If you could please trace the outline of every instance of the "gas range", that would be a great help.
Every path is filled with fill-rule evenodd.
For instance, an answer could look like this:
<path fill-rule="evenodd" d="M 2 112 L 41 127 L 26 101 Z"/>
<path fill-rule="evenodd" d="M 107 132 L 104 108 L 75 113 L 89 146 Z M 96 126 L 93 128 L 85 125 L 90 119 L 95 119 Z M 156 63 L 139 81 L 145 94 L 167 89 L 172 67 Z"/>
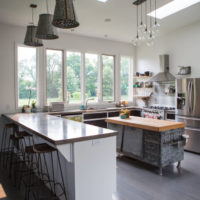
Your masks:
<path fill-rule="evenodd" d="M 146 118 L 161 119 L 163 120 L 167 118 L 166 116 L 166 112 L 169 111 L 175 111 L 175 107 L 171 106 L 157 105 L 151 105 L 153 106 L 145 107 L 143 109 L 142 116 Z"/>
<path fill-rule="evenodd" d="M 157 110 L 155 109 L 160 110 L 168 110 L 166 111 L 171 110 L 175 110 L 175 107 L 171 106 L 167 106 L 157 105 L 151 105 L 153 106 L 146 107 L 144 108 L 151 109 Z"/>

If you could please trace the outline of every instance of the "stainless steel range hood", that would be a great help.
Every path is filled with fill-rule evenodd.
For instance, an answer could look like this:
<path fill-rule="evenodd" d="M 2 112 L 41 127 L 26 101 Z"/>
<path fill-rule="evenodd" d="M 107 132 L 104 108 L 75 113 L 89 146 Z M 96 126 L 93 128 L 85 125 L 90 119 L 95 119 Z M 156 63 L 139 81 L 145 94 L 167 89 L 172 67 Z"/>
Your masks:
<path fill-rule="evenodd" d="M 161 72 L 152 77 L 149 81 L 150 82 L 166 82 L 175 81 L 176 78 L 169 72 L 169 55 L 161 55 L 159 56 L 160 60 L 160 68 Z"/>

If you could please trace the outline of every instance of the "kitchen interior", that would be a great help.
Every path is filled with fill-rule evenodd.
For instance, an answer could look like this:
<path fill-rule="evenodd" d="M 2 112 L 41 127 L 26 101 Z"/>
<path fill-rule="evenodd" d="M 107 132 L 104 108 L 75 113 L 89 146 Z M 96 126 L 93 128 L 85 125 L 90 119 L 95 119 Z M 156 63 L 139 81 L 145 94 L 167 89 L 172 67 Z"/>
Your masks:
<path fill-rule="evenodd" d="M 0 10 L 0 116 L 0 199 L 15 200 L 49 200 L 53 199 L 70 200 L 178 200 L 200 200 L 200 104 L 200 76 L 199 63 L 200 41 L 200 0 L 53 0 L 2 0 Z"/>

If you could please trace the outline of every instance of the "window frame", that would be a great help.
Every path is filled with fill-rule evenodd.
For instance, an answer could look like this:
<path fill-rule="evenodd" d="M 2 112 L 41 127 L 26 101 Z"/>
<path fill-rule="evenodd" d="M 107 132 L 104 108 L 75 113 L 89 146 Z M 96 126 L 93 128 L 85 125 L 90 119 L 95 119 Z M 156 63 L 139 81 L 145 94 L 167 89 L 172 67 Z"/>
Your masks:
<path fill-rule="evenodd" d="M 82 80 L 83 82 L 82 78 L 83 80 L 82 74 L 83 68 L 82 70 L 83 66 L 83 53 L 81 51 L 71 50 L 64 50 L 65 58 L 65 67 L 64 65 L 65 71 L 65 77 L 64 75 L 65 83 L 65 94 L 66 92 L 65 97 L 64 103 L 66 103 L 68 105 L 72 106 L 81 105 L 82 103 L 82 98 L 83 94 L 82 91 L 83 93 L 82 89 L 83 91 Z M 67 80 L 66 82 L 67 76 L 67 52 L 75 53 L 79 53 L 80 55 L 80 92 L 81 96 L 80 99 L 80 103 L 67 103 L 67 100 L 66 95 L 68 91 L 67 88 Z"/>
<path fill-rule="evenodd" d="M 44 98 L 45 104 L 43 105 L 49 106 L 48 102 L 47 91 L 47 50 L 57 51 L 61 51 L 62 53 L 62 101 L 58 103 L 66 103 L 66 85 L 65 87 L 66 83 L 65 78 L 66 70 L 64 66 L 66 65 L 66 60 L 65 62 L 66 57 L 65 54 L 65 50 L 61 49 L 51 48 L 45 48 L 45 54 L 44 52 L 45 58 L 44 57 L 45 63 L 44 68 L 45 74 L 44 72 L 45 76 L 45 81 L 44 79 L 45 85 L 44 89 L 45 91 L 45 100 Z"/>
<path fill-rule="evenodd" d="M 120 84 L 119 87 L 120 85 L 119 89 L 120 87 L 119 94 L 119 100 L 122 101 L 121 96 L 121 62 L 122 58 L 126 58 L 130 59 L 130 63 L 129 76 L 129 83 L 128 90 L 129 90 L 128 94 L 129 92 L 128 96 L 132 97 L 132 100 L 130 97 L 128 100 L 129 103 L 132 103 L 133 102 L 133 78 L 134 62 L 134 58 L 131 56 L 124 55 L 120 55 L 119 66 L 119 80 Z"/>
<path fill-rule="evenodd" d="M 101 84 L 100 82 L 101 86 L 101 102 L 104 103 L 115 103 L 116 101 L 116 75 L 117 77 L 116 70 L 116 55 L 106 54 L 101 54 Z M 113 101 L 104 101 L 103 98 L 103 56 L 108 56 L 113 57 L 113 89 L 112 87 L 113 91 Z"/>
<path fill-rule="evenodd" d="M 38 48 L 33 47 L 29 46 L 31 47 L 22 44 L 16 43 L 15 44 L 15 64 L 14 71 L 15 75 L 14 80 L 15 84 L 14 88 L 15 92 L 15 106 L 16 110 L 18 110 L 22 109 L 23 106 L 19 106 L 19 91 L 18 74 L 18 70 L 19 72 L 18 67 L 19 69 L 18 60 L 18 49 L 19 47 L 28 48 L 35 48 L 36 50 L 36 92 L 37 90 L 36 95 L 36 100 L 37 104 L 36 104 L 39 108 L 41 104 L 39 94 L 40 94 L 40 90 L 39 75 L 39 52 Z"/>

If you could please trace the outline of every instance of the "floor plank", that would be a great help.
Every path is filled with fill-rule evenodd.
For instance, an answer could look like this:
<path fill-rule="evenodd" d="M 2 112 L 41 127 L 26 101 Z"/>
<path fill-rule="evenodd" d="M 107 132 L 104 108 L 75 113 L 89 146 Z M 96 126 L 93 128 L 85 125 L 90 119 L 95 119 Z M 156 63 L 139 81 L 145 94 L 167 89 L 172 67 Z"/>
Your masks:
<path fill-rule="evenodd" d="M 185 159 L 182 163 L 182 167 L 179 171 L 174 164 L 165 168 L 164 167 L 163 176 L 159 176 L 157 173 L 157 168 L 151 166 L 125 157 L 123 157 L 117 160 L 117 192 L 113 196 L 113 200 L 200 200 L 200 155 L 193 154 L 185 151 Z M 1 200 L 21 200 L 23 192 L 21 193 L 15 188 L 14 188 L 4 172 L 0 170 L 0 183 L 5 191 L 7 197 Z"/>

